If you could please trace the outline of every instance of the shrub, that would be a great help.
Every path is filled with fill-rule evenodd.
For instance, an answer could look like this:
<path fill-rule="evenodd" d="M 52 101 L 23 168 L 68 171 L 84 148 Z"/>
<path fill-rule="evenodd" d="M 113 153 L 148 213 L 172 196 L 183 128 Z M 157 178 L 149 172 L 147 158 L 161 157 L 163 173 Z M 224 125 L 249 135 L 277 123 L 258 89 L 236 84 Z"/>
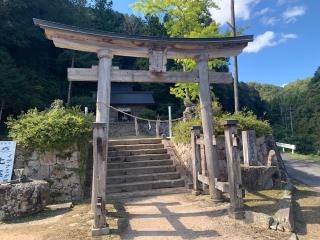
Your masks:
<path fill-rule="evenodd" d="M 229 118 L 236 119 L 239 121 L 237 125 L 238 131 L 249 130 L 255 130 L 257 135 L 260 136 L 272 133 L 272 129 L 268 121 L 258 120 L 256 116 L 251 112 L 239 112 L 241 113 L 233 114 L 227 113 L 218 115 L 214 117 L 214 126 L 215 134 L 220 135 L 224 134 L 224 130 L 223 123 L 224 120 Z M 201 119 L 191 119 L 184 122 L 183 121 L 175 123 L 173 126 L 173 131 L 174 141 L 178 143 L 190 143 L 190 130 L 191 126 L 196 125 L 201 126 Z"/>
<path fill-rule="evenodd" d="M 201 125 L 201 120 L 199 119 L 191 119 L 187 121 L 180 121 L 173 124 L 173 128 L 172 128 L 174 139 L 175 142 L 180 143 L 190 143 L 190 136 L 191 138 L 190 128 L 195 125 L 197 125 L 197 126 Z"/>
<path fill-rule="evenodd" d="M 22 114 L 15 119 L 10 117 L 6 123 L 9 130 L 9 137 L 15 140 L 17 144 L 28 150 L 43 152 L 55 150 L 62 151 L 66 150 L 77 145 L 78 146 L 88 142 L 92 135 L 92 123 L 94 119 L 92 114 L 86 114 L 81 111 L 79 107 L 65 108 L 62 105 L 62 101 L 56 100 L 49 109 L 43 111 L 39 111 L 36 109 L 32 109 L 27 112 Z"/>
<path fill-rule="evenodd" d="M 252 112 L 248 111 L 250 112 L 241 112 L 232 114 L 228 113 L 222 114 L 222 115 L 215 118 L 214 122 L 216 123 L 215 128 L 217 134 L 223 134 L 223 124 L 224 120 L 229 119 L 234 119 L 238 120 L 237 128 L 239 132 L 246 130 L 255 130 L 257 137 L 269 134 L 272 134 L 272 129 L 268 121 L 264 120 L 258 120 L 256 116 Z"/>

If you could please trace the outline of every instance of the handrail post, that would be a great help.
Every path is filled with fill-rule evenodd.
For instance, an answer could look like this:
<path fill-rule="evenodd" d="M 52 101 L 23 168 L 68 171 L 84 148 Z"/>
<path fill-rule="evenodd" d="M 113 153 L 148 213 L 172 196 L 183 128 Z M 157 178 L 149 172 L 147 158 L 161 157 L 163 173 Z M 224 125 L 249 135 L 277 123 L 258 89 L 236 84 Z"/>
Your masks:
<path fill-rule="evenodd" d="M 232 218 L 239 219 L 243 219 L 244 217 L 243 195 L 242 186 L 241 171 L 240 162 L 240 158 L 238 152 L 238 138 L 236 125 L 239 120 L 232 119 L 228 119 L 224 121 L 224 130 L 226 150 L 227 163 L 228 175 L 229 188 L 230 202 L 229 214 Z"/>
<path fill-rule="evenodd" d="M 156 137 L 159 138 L 160 136 L 160 121 L 158 118 L 156 121 Z"/>
<path fill-rule="evenodd" d="M 168 106 L 168 114 L 169 128 L 169 138 L 172 138 L 172 117 L 171 106 Z"/>
<path fill-rule="evenodd" d="M 197 143 L 197 140 L 200 136 L 200 126 L 192 126 L 191 129 L 191 137 L 192 157 L 192 165 L 193 185 L 193 190 L 195 195 L 198 195 L 200 191 L 200 184 L 198 180 L 198 174 L 200 167 L 200 160 L 201 162 L 200 155 L 200 147 Z"/>
<path fill-rule="evenodd" d="M 139 136 L 139 128 L 137 119 L 135 116 L 134 120 L 135 126 L 135 130 L 136 136 Z"/>

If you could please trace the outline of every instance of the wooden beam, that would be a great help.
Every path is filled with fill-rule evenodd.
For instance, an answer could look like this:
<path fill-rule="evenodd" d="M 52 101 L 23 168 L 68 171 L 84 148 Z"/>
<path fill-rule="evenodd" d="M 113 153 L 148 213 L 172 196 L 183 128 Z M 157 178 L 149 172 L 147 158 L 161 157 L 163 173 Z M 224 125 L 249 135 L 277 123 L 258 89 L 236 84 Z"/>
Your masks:
<path fill-rule="evenodd" d="M 192 126 L 191 129 L 191 138 L 192 158 L 192 169 L 193 185 L 193 189 L 195 194 L 199 194 L 198 193 L 200 189 L 198 178 L 198 172 L 200 169 L 200 163 L 201 159 L 200 150 L 200 146 L 197 144 L 196 143 L 197 138 L 200 137 L 200 131 L 201 127 L 199 126 Z"/>
<path fill-rule="evenodd" d="M 192 83 L 199 83 L 199 75 L 198 71 L 188 72 L 174 72 L 154 73 L 149 71 L 127 70 L 121 70 L 113 69 L 111 73 L 111 82 L 140 82 L 151 83 L 155 82 L 168 83 L 177 83 L 181 82 Z M 98 81 L 98 66 L 92 66 L 92 68 L 68 68 L 68 81 Z M 209 79 L 210 83 L 221 84 L 229 84 L 233 82 L 232 77 L 230 73 L 222 72 L 209 71 Z"/>
<path fill-rule="evenodd" d="M 229 192 L 229 182 L 224 182 L 218 181 L 216 178 L 215 180 L 215 187 L 220 190 L 220 191 L 224 193 Z"/>
<path fill-rule="evenodd" d="M 207 168 L 209 180 L 209 189 L 211 197 L 213 201 L 221 201 L 222 198 L 221 193 L 218 189 L 215 188 L 215 179 L 219 173 L 219 166 L 218 159 L 213 147 L 213 122 L 212 103 L 210 93 L 211 89 L 210 88 L 209 76 L 208 65 L 208 56 L 202 54 L 197 60 L 197 65 L 199 73 L 199 77 L 200 81 L 199 86 L 199 92 L 201 111 L 201 115 L 203 131 L 204 141 L 205 145 L 204 146 L 206 158 Z"/>
<path fill-rule="evenodd" d="M 110 106 L 111 92 L 111 76 L 112 60 L 113 56 L 111 52 L 107 50 L 105 50 L 98 53 L 99 63 L 97 96 L 96 115 L 96 123 L 94 124 L 93 153 L 93 171 L 92 192 L 91 207 L 94 215 L 94 219 L 92 229 L 92 236 L 109 234 L 109 229 L 106 220 L 106 212 L 105 208 L 106 198 L 106 190 L 107 168 L 108 144 L 109 116 L 110 109 L 106 106 Z"/>
<path fill-rule="evenodd" d="M 226 152 L 227 161 L 228 177 L 229 186 L 230 204 L 229 214 L 232 218 L 239 219 L 244 219 L 244 207 L 242 191 L 242 183 L 240 162 L 240 158 L 237 147 L 238 147 L 238 141 L 237 130 L 236 125 L 238 121 L 233 119 L 227 119 L 224 123 L 225 146 Z"/>
<path fill-rule="evenodd" d="M 198 173 L 197 176 L 199 182 L 200 180 L 200 182 L 205 184 L 208 185 L 210 184 L 209 179 L 208 177 L 202 174 Z"/>

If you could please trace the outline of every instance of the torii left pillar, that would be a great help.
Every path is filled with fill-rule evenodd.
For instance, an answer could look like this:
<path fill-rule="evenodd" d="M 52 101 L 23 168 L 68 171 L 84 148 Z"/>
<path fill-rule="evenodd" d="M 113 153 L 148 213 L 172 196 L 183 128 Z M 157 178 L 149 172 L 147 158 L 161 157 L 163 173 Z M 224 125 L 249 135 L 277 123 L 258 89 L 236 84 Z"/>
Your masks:
<path fill-rule="evenodd" d="M 108 139 L 109 121 L 109 110 L 111 91 L 111 74 L 112 60 L 113 56 L 111 51 L 107 50 L 102 50 L 98 52 L 99 64 L 96 112 L 96 121 L 93 125 L 93 167 L 91 208 L 94 216 L 92 230 L 92 236 L 97 236 L 109 234 L 109 228 L 106 222 L 106 211 L 105 207 L 106 201 L 106 188 L 107 166 Z"/>

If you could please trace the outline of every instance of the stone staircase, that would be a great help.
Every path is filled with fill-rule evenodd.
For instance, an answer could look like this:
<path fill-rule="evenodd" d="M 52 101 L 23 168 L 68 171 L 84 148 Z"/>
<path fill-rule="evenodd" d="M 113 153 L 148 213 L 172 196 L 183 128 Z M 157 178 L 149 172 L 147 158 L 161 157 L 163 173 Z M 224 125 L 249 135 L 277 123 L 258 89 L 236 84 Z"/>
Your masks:
<path fill-rule="evenodd" d="M 121 197 L 121 195 L 126 196 L 143 195 L 142 192 L 150 191 L 156 193 L 161 192 L 165 189 L 180 188 L 185 186 L 184 181 L 176 170 L 172 160 L 161 142 L 161 139 L 149 138 L 143 139 L 109 140 L 108 159 L 107 186 L 108 199 L 111 195 Z"/>

